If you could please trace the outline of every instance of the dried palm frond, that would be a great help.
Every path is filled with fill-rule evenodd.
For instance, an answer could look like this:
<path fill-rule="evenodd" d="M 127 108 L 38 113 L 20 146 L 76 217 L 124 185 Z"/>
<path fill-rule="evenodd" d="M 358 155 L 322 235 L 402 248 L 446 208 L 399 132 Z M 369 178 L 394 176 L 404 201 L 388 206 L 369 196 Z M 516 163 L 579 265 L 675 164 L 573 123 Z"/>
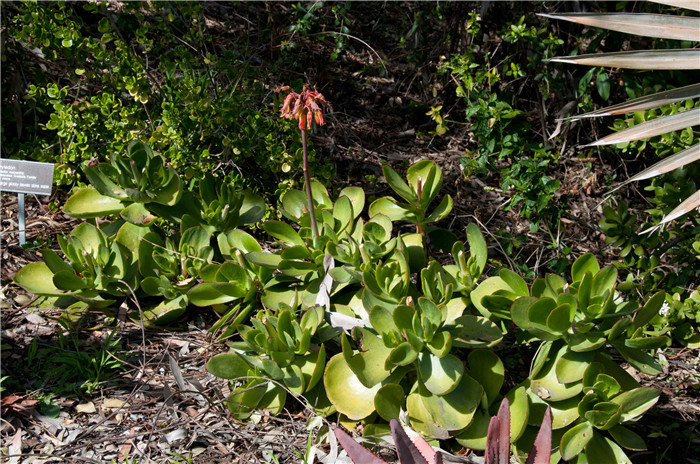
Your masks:
<path fill-rule="evenodd" d="M 612 13 L 565 13 L 540 15 L 553 19 L 560 19 L 590 26 L 643 36 L 668 39 L 700 42 L 700 18 L 694 17 L 656 14 Z M 700 69 L 700 49 L 675 49 L 671 50 L 649 50 L 617 52 L 552 58 L 550 61 L 595 66 L 650 70 L 675 70 Z M 596 146 L 622 143 L 648 138 L 700 124 L 700 107 L 650 120 L 594 141 L 586 146 Z M 693 84 L 685 87 L 661 92 L 570 118 L 572 120 L 621 114 L 652 109 L 672 103 L 700 97 L 700 84 Z M 654 177 L 698 160 L 700 156 L 700 146 L 696 144 L 660 162 L 629 179 L 625 183 Z M 668 214 L 654 227 L 643 232 L 651 231 L 699 207 L 700 195 L 699 190 Z M 700 11 L 697 0 L 656 1 L 660 3 Z"/>

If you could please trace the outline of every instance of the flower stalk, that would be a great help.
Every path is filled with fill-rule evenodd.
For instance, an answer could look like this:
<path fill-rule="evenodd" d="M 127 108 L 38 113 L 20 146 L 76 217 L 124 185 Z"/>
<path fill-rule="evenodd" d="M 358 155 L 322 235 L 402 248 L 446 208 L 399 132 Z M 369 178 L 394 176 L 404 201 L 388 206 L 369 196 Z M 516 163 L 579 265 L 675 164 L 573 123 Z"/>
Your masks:
<path fill-rule="evenodd" d="M 312 234 L 312 237 L 314 241 L 318 238 L 318 233 L 313 199 L 310 182 L 310 175 L 308 167 L 308 156 L 306 134 L 306 130 L 301 128 L 303 153 L 303 172 L 305 184 L 305 189 L 307 197 L 309 210 Z"/>
<path fill-rule="evenodd" d="M 314 120 L 317 125 L 325 125 L 325 121 L 323 117 L 323 110 L 331 108 L 330 104 L 326 101 L 322 94 L 315 90 L 311 90 L 305 85 L 302 93 L 297 93 L 293 91 L 287 86 L 275 89 L 276 93 L 290 91 L 285 98 L 281 112 L 281 116 L 288 119 L 295 119 L 299 121 L 299 129 L 301 130 L 303 155 L 303 171 L 311 225 L 312 237 L 314 241 L 318 238 L 318 229 L 315 216 L 315 211 L 311 188 L 310 172 L 308 166 L 308 154 L 306 134 L 306 130 L 311 129 Z"/>

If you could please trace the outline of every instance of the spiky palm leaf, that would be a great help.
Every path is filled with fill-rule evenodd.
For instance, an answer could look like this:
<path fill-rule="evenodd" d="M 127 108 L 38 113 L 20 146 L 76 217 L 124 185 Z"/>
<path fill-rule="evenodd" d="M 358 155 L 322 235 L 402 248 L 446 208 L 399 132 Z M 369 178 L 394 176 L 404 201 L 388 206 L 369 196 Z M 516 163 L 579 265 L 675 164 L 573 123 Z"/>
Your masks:
<path fill-rule="evenodd" d="M 586 25 L 649 37 L 700 42 L 700 18 L 657 14 L 605 13 L 567 13 L 555 15 L 541 15 L 549 18 L 564 20 Z M 675 70 L 700 69 L 700 48 L 672 50 L 629 51 L 553 58 L 550 61 L 597 66 L 650 70 Z M 615 144 L 648 138 L 700 124 L 700 107 L 654 119 L 602 138 L 586 146 L 595 146 Z M 643 111 L 676 102 L 700 97 L 700 83 L 647 96 L 568 119 L 573 120 Z M 698 160 L 700 156 L 700 143 L 665 159 L 631 178 L 627 182 L 651 178 Z M 700 207 L 700 191 L 697 191 L 662 219 L 656 227 L 646 230 L 650 231 L 695 209 Z M 700 11 L 697 0 L 687 1 L 656 0 L 655 2 Z"/>

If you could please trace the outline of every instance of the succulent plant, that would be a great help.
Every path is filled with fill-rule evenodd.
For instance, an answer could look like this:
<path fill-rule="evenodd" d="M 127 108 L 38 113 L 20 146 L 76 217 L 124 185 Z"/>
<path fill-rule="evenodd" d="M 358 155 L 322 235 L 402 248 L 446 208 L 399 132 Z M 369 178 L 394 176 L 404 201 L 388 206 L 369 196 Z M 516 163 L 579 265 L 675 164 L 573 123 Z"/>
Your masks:
<path fill-rule="evenodd" d="M 102 163 L 86 167 L 85 172 L 92 186 L 78 191 L 67 200 L 63 211 L 68 215 L 79 218 L 91 218 L 118 214 L 124 219 L 136 225 L 148 225 L 157 217 L 148 209 L 147 204 L 166 206 L 172 206 L 178 202 L 182 192 L 180 178 L 174 168 L 168 164 L 162 156 L 153 152 L 144 142 L 132 141 L 128 146 L 126 156 L 113 154 L 110 163 Z"/>
<path fill-rule="evenodd" d="M 453 200 L 449 195 L 445 195 L 441 201 L 429 214 L 428 209 L 437 196 L 442 186 L 443 180 L 442 172 L 435 162 L 428 160 L 423 160 L 415 163 L 407 169 L 407 183 L 403 180 L 397 172 L 387 165 L 382 167 L 384 176 L 389 185 L 406 203 L 401 203 L 391 197 L 385 196 L 374 201 L 369 208 L 370 218 L 381 213 L 393 221 L 407 221 L 416 225 L 416 233 L 423 238 L 426 250 L 429 242 L 428 237 L 433 234 L 441 237 L 432 245 L 437 245 L 444 249 L 449 250 L 457 238 L 451 232 L 430 226 L 432 224 L 441 220 L 449 214 L 453 206 Z"/>
<path fill-rule="evenodd" d="M 632 366 L 650 375 L 660 373 L 660 366 L 646 351 L 667 345 L 667 336 L 646 337 L 643 328 L 659 310 L 664 302 L 664 293 L 660 292 L 651 297 L 643 306 L 630 302 L 624 302 L 617 291 L 617 271 L 612 265 L 601 269 L 591 253 L 580 256 L 571 267 L 572 284 L 568 284 L 562 277 L 552 274 L 536 279 L 529 290 L 523 279 L 508 270 L 501 271 L 498 277 L 492 277 L 482 282 L 472 295 L 475 306 L 486 316 L 511 317 L 513 322 L 530 334 L 526 338 L 543 340 L 549 343 L 561 339 L 574 353 L 590 353 L 610 343 Z"/>
<path fill-rule="evenodd" d="M 175 206 L 164 210 L 170 216 L 180 221 L 182 231 L 195 226 L 203 227 L 210 235 L 216 236 L 218 240 L 231 230 L 256 223 L 263 218 L 266 208 L 264 201 L 260 196 L 248 190 L 239 190 L 228 184 L 220 182 L 211 173 L 206 173 L 198 185 L 198 192 L 188 192 L 183 195 L 181 201 Z"/>
<path fill-rule="evenodd" d="M 32 263 L 19 270 L 13 280 L 26 290 L 37 295 L 50 296 L 68 295 L 96 307 L 105 308 L 114 303 L 116 297 L 127 295 L 138 287 L 136 276 L 136 267 L 132 258 L 135 253 L 122 243 L 133 246 L 133 237 L 140 234 L 141 228 L 122 222 L 112 226 L 112 230 L 119 226 L 118 232 L 112 235 L 89 223 L 81 223 L 66 237 L 58 237 L 59 244 L 68 262 L 60 258 L 57 253 L 50 249 L 41 250 L 45 261 Z M 108 223 L 105 228 L 110 228 Z"/>
<path fill-rule="evenodd" d="M 289 307 L 275 313 L 265 310 L 249 320 L 252 326 L 238 325 L 238 331 L 243 341 L 231 343 L 232 351 L 212 357 L 207 364 L 207 368 L 212 374 L 225 379 L 234 379 L 264 376 L 281 383 L 292 393 L 300 395 L 312 390 L 321 379 L 325 365 L 326 357 L 324 345 L 311 347 L 311 339 L 323 321 L 323 308 L 316 305 L 307 309 L 299 320 Z M 229 400 L 229 407 L 234 416 L 240 419 L 248 417 L 258 405 L 258 397 L 243 394 L 239 396 L 232 395 Z M 285 390 L 278 387 L 274 390 L 279 397 Z"/>
<path fill-rule="evenodd" d="M 499 390 L 498 380 L 491 380 L 493 359 L 475 354 L 470 357 L 468 368 L 452 351 L 458 347 L 475 349 L 493 346 L 501 340 L 502 332 L 493 322 L 483 317 L 465 313 L 469 299 L 452 293 L 456 283 L 452 274 L 433 260 L 421 271 L 422 297 L 410 279 L 408 250 L 399 236 L 396 247 L 387 260 L 376 265 L 374 272 L 364 271 L 363 276 L 364 288 L 361 292 L 361 305 L 355 305 L 355 311 L 366 310 L 364 326 L 352 328 L 352 338 L 357 350 L 345 334 L 341 335 L 342 352 L 329 359 L 324 378 L 327 395 L 337 410 L 352 420 L 363 419 L 375 411 L 385 420 L 396 418 L 401 409 L 406 409 L 411 422 L 418 431 L 432 438 L 445 438 L 453 436 L 470 425 L 482 401 L 485 385 Z M 480 241 L 476 240 L 472 249 L 478 250 Z M 478 275 L 478 265 L 473 271 Z"/>
<path fill-rule="evenodd" d="M 443 462 L 442 454 L 436 450 L 417 433 L 409 429 L 408 434 L 395 418 L 390 420 L 391 433 L 397 450 L 400 464 L 439 464 Z M 496 416 L 492 417 L 489 422 L 486 444 L 485 464 L 507 464 L 511 462 L 510 417 L 509 401 L 504 397 Z M 547 409 L 525 464 L 549 464 L 552 446 L 552 426 L 551 411 Z M 343 430 L 338 427 L 333 431 L 353 462 L 357 464 L 388 464 L 359 443 Z"/>
<path fill-rule="evenodd" d="M 443 461 L 441 453 L 432 448 L 421 436 L 412 431 L 410 437 L 396 419 L 392 419 L 390 422 L 391 433 L 394 440 L 399 458 L 400 464 L 442 464 Z M 352 438 L 349 434 L 337 426 L 334 430 L 334 432 L 338 440 L 346 451 L 351 459 L 355 464 L 388 464 Z"/>
<path fill-rule="evenodd" d="M 617 290 L 617 270 L 612 266 L 601 268 L 592 254 L 584 254 L 574 262 L 571 269 L 572 283 L 568 283 L 562 277 L 551 274 L 535 280 L 529 288 L 521 278 L 507 270 L 482 282 L 472 294 L 472 301 L 482 313 L 494 317 L 507 318 L 509 314 L 515 324 L 525 331 L 523 340 L 543 340 L 531 366 L 529 378 L 520 385 L 525 388 L 530 402 L 530 417 L 537 417 L 548 404 L 552 407 L 554 429 L 564 431 L 559 452 L 564 459 L 571 459 L 583 452 L 590 456 L 607 454 L 611 462 L 628 462 L 620 446 L 634 450 L 644 446 L 642 439 L 620 424 L 634 419 L 654 405 L 659 395 L 658 390 L 642 387 L 612 359 L 607 350 L 609 345 L 632 366 L 641 371 L 652 375 L 661 372 L 660 366 L 648 352 L 669 343 L 666 335 L 646 336 L 645 326 L 657 314 L 665 299 L 663 291 L 654 295 L 642 306 L 636 303 L 623 301 Z"/>
<path fill-rule="evenodd" d="M 162 298 L 159 303 L 144 310 L 143 315 L 148 322 L 155 324 L 163 324 L 173 321 L 183 314 L 189 302 L 187 293 L 196 283 L 201 269 L 210 264 L 214 256 L 214 251 L 210 245 L 210 235 L 204 228 L 197 226 L 188 229 L 180 236 L 162 238 L 157 232 L 150 232 L 143 236 L 140 242 L 138 252 L 138 263 L 141 276 L 141 288 L 147 295 Z"/>

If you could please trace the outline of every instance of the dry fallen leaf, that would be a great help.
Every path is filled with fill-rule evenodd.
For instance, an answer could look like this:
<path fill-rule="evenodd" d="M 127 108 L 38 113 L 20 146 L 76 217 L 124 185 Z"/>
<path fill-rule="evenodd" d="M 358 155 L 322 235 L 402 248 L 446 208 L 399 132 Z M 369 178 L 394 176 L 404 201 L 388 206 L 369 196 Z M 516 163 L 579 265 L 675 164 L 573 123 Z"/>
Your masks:
<path fill-rule="evenodd" d="M 12 455 L 8 462 L 10 464 L 14 464 L 18 463 L 19 458 L 22 451 L 22 436 L 23 430 L 19 428 L 12 439 L 8 450 L 10 455 Z"/>
<path fill-rule="evenodd" d="M 93 402 L 89 402 L 85 403 L 77 404 L 76 408 L 76 412 L 81 413 L 88 414 L 92 414 L 97 412 L 96 408 Z"/>
<path fill-rule="evenodd" d="M 102 407 L 103 410 L 111 410 L 130 406 L 124 401 L 119 399 L 113 398 L 108 398 L 103 402 Z"/>

